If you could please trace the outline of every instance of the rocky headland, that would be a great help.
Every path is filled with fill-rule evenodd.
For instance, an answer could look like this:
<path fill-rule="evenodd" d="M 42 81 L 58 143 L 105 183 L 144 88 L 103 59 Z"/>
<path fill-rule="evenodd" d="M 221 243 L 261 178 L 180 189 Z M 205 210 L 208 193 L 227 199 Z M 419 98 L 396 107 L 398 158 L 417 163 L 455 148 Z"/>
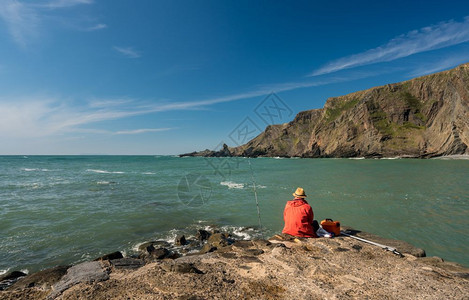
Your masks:
<path fill-rule="evenodd" d="M 425 257 L 425 252 L 404 242 L 386 239 L 351 229 L 348 233 L 395 248 L 404 255 L 398 255 L 347 236 L 340 236 L 332 238 L 301 239 L 278 235 L 266 240 L 235 240 L 228 233 L 200 231 L 191 240 L 179 235 L 173 245 L 163 241 L 153 241 L 140 245 L 140 255 L 125 257 L 118 251 L 92 261 L 70 266 L 59 266 L 29 275 L 11 273 L 0 278 L 4 290 L 0 292 L 0 299 L 469 299 L 469 269 L 436 257 Z"/>
<path fill-rule="evenodd" d="M 368 158 L 395 157 L 426 158 L 454 155 L 469 155 L 469 64 L 463 64 L 454 69 L 406 81 L 373 88 L 338 97 L 328 98 L 323 108 L 299 112 L 290 123 L 268 126 L 265 131 L 247 143 L 238 147 L 229 147 L 224 144 L 223 149 L 215 151 L 208 150 L 184 154 L 180 156 L 200 156 L 295 157 L 315 158 L 324 157 L 364 157 Z"/>

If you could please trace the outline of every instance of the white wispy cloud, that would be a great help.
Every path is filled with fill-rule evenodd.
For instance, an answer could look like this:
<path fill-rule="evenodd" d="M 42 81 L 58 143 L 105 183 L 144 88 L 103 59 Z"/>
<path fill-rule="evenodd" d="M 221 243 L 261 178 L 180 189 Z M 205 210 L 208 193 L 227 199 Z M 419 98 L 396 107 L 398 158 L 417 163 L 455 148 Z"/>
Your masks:
<path fill-rule="evenodd" d="M 159 132 L 171 130 L 174 128 L 150 128 L 146 129 L 142 129 L 128 130 L 118 131 L 113 134 L 120 135 L 130 135 L 146 133 L 151 132 Z"/>
<path fill-rule="evenodd" d="M 95 31 L 105 29 L 108 27 L 106 24 L 99 23 L 101 24 L 97 24 L 93 26 L 85 28 L 84 30 L 87 31 Z"/>
<path fill-rule="evenodd" d="M 465 52 L 466 53 L 460 53 L 457 55 L 452 56 L 443 58 L 429 63 L 424 63 L 411 71 L 409 75 L 411 77 L 417 77 L 426 75 L 434 73 L 452 68 L 461 64 L 469 62 L 469 53 Z"/>
<path fill-rule="evenodd" d="M 309 75 L 314 76 L 321 75 L 355 67 L 377 63 L 390 61 L 405 57 L 418 53 L 444 48 L 463 43 L 469 41 L 469 15 L 461 22 L 457 22 L 453 20 L 411 31 L 392 39 L 386 44 L 367 51 L 335 60 L 320 68 Z"/>
<path fill-rule="evenodd" d="M 131 47 L 124 47 L 114 46 L 113 49 L 127 57 L 132 58 L 140 58 L 142 54 Z"/>
<path fill-rule="evenodd" d="M 45 3 L 40 4 L 42 3 L 31 4 L 37 7 L 49 8 L 51 9 L 64 8 L 71 7 L 76 5 L 85 4 L 91 4 L 95 1 L 91 0 L 53 0 Z"/>
<path fill-rule="evenodd" d="M 4 0 L 0 2 L 0 17 L 5 23 L 9 33 L 15 42 L 22 47 L 24 47 L 29 39 L 35 37 L 37 34 L 37 28 L 40 23 L 40 19 L 36 11 L 27 5 L 15 0 Z"/>
<path fill-rule="evenodd" d="M 5 23 L 9 33 L 12 38 L 19 46 L 24 47 L 32 40 L 36 39 L 40 35 L 42 23 L 42 20 L 48 12 L 55 10 L 73 7 L 74 6 L 94 3 L 94 0 L 56 0 L 44 2 L 34 2 L 14 0 L 0 0 L 0 17 Z M 98 24 L 88 28 L 88 31 L 92 31 L 106 28 L 108 26 L 104 24 Z"/>
<path fill-rule="evenodd" d="M 74 132 L 104 134 L 134 134 L 153 131 L 169 130 L 169 128 L 126 130 L 114 132 L 98 129 L 82 129 L 82 127 L 101 122 L 120 119 L 154 113 L 172 111 L 205 109 L 213 105 L 268 95 L 273 91 L 279 92 L 314 86 L 318 86 L 337 82 L 351 80 L 347 77 L 335 77 L 330 79 L 314 80 L 258 86 L 250 91 L 195 101 L 144 101 L 127 97 L 114 99 L 95 99 L 85 102 L 80 101 L 80 105 L 71 105 L 69 100 L 63 100 L 54 98 L 34 97 L 24 97 L 20 99 L 12 99 L 0 98 L 0 137 L 41 137 Z M 361 77 L 355 74 L 351 75 L 356 79 Z M 372 74 L 362 74 L 362 76 L 371 76 Z"/>
<path fill-rule="evenodd" d="M 88 101 L 88 106 L 91 108 L 102 108 L 117 107 L 129 104 L 131 104 L 136 100 L 129 98 L 127 98 L 123 97 L 125 98 L 111 99 L 93 99 Z"/>

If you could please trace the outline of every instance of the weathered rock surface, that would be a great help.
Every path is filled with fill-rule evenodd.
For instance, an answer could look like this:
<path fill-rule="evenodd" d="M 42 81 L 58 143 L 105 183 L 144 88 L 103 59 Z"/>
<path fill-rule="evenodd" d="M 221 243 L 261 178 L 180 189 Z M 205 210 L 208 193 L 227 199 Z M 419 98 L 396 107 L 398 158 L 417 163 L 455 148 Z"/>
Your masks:
<path fill-rule="evenodd" d="M 92 283 L 104 281 L 109 279 L 109 270 L 103 266 L 102 262 L 96 261 L 86 262 L 74 266 L 68 269 L 66 274 L 61 278 L 61 280 L 52 286 L 52 291 L 53 291 L 49 297 L 50 299 L 54 299 L 64 291 L 77 284 L 82 283 Z"/>
<path fill-rule="evenodd" d="M 50 289 L 50 287 L 58 282 L 67 272 L 70 266 L 59 266 L 52 268 L 48 269 L 32 274 L 21 279 L 13 285 L 13 289 L 21 289 L 34 287 L 45 290 Z"/>
<path fill-rule="evenodd" d="M 51 289 L 45 290 L 36 286 L 16 288 L 12 287 L 0 293 L 0 299 L 42 299 L 57 297 L 56 299 L 111 299 L 466 299 L 469 294 L 469 269 L 454 263 L 448 263 L 437 257 L 421 258 L 408 254 L 415 250 L 398 249 L 406 255 L 401 257 L 378 247 L 355 240 L 349 237 L 340 236 L 335 238 L 297 239 L 284 240 L 280 237 L 268 240 L 238 241 L 209 253 L 181 257 L 174 260 L 168 259 L 158 260 L 136 268 L 119 268 L 117 263 L 126 259 L 81 264 L 71 268 L 63 278 Z M 356 234 L 379 242 L 396 243 L 392 240 L 377 240 L 378 237 L 356 231 Z M 74 268 L 82 269 L 82 273 L 73 271 Z"/>
<path fill-rule="evenodd" d="M 137 269 L 143 266 L 145 263 L 142 259 L 130 258 L 121 258 L 119 259 L 114 259 L 110 261 L 111 265 L 115 268 L 120 269 Z"/>
<path fill-rule="evenodd" d="M 427 158 L 446 155 L 469 155 L 469 64 L 463 64 L 451 70 L 417 78 L 407 81 L 373 88 L 338 97 L 329 98 L 323 108 L 300 112 L 291 122 L 279 125 L 270 125 L 258 136 L 242 146 L 231 148 L 226 145 L 219 151 L 205 151 L 186 154 L 181 156 L 238 156 L 255 157 L 259 156 L 304 157 L 408 157 Z"/>

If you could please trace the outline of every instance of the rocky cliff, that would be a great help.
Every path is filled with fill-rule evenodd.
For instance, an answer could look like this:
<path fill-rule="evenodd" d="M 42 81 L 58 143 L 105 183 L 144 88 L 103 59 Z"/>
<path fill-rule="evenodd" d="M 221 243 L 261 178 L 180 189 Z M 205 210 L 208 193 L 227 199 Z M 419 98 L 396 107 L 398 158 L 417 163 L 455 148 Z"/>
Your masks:
<path fill-rule="evenodd" d="M 329 98 L 323 108 L 299 112 L 293 121 L 285 124 L 268 126 L 261 134 L 242 146 L 231 148 L 226 146 L 220 151 L 206 151 L 184 154 L 191 156 L 246 156 L 250 157 L 263 156 L 298 157 L 413 157 L 426 158 L 447 155 L 469 155 L 469 62 L 447 71 L 417 78 L 407 81 L 373 88 L 338 97 Z"/>

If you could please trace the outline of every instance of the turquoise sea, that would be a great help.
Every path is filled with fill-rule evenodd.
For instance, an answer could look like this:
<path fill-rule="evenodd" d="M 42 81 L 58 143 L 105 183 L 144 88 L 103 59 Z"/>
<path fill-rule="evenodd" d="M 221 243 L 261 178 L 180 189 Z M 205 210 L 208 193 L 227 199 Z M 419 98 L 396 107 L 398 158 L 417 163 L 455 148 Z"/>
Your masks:
<path fill-rule="evenodd" d="M 469 160 L 445 160 L 383 159 L 379 160 L 341 159 L 209 158 L 161 156 L 0 156 L 0 274 L 12 270 L 27 270 L 32 272 L 52 266 L 76 263 L 118 250 L 131 254 L 140 242 L 158 239 L 172 240 L 178 234 L 192 235 L 199 228 L 223 228 L 242 238 L 268 237 L 281 231 L 283 224 L 282 215 L 285 202 L 292 198 L 292 192 L 299 186 L 304 187 L 317 219 L 331 218 L 349 226 L 390 238 L 401 239 L 426 250 L 428 256 L 437 256 L 469 266 Z M 259 229 L 253 181 L 256 185 L 262 227 Z"/>

